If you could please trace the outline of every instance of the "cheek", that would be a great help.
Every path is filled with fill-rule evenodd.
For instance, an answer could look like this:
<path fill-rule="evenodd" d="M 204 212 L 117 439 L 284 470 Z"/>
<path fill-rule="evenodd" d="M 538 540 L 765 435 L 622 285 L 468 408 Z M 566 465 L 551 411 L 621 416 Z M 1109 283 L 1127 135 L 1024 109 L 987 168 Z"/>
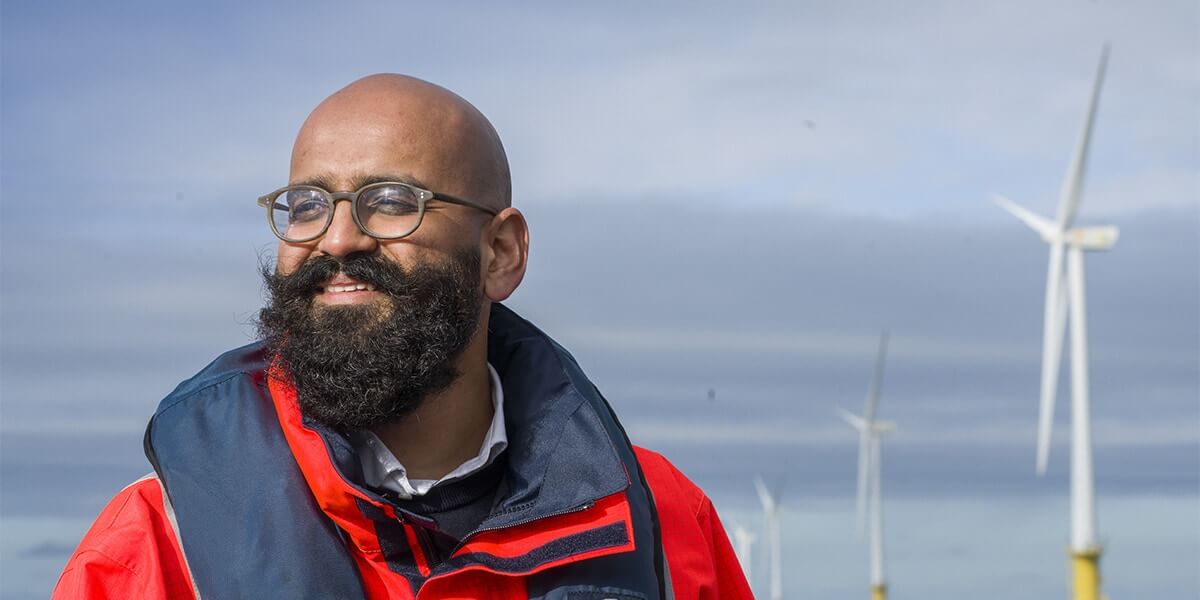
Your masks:
<path fill-rule="evenodd" d="M 422 262 L 440 259 L 440 250 L 434 243 L 433 238 L 427 235 L 422 224 L 422 229 L 410 236 L 397 240 L 380 241 L 378 248 L 378 254 L 382 257 L 400 265 L 407 269 Z"/>
<path fill-rule="evenodd" d="M 280 243 L 277 249 L 277 271 L 282 274 L 289 274 L 295 271 L 311 255 L 312 251 L 309 247 L 295 245 L 284 243 Z"/>

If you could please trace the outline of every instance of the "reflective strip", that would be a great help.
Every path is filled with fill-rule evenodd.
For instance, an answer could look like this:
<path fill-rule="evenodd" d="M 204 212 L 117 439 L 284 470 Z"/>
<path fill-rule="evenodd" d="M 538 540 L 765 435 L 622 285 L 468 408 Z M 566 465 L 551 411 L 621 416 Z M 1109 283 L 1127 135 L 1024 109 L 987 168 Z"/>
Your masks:
<path fill-rule="evenodd" d="M 154 478 L 161 490 L 164 509 L 179 548 L 180 554 L 183 558 L 184 566 L 190 581 L 195 600 L 202 600 L 194 577 L 187 559 L 174 509 L 166 490 L 161 480 L 157 477 L 156 473 L 152 473 L 138 481 L 143 481 L 150 478 Z"/>
<path fill-rule="evenodd" d="M 122 492 L 137 485 L 138 484 L 147 480 L 157 477 L 155 472 L 150 472 L 124 487 L 121 491 Z"/>
<path fill-rule="evenodd" d="M 662 600 L 674 600 L 673 582 L 672 581 L 669 567 L 669 563 L 664 550 L 663 561 L 663 572 L 664 582 L 665 598 Z"/>

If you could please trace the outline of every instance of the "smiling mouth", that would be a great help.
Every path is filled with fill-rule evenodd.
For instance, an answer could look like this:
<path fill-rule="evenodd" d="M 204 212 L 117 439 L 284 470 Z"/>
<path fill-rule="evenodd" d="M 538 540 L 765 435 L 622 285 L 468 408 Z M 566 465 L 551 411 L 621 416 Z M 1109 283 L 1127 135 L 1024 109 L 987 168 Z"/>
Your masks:
<path fill-rule="evenodd" d="M 368 283 L 351 283 L 347 284 L 332 284 L 323 286 L 319 289 L 321 293 L 342 293 L 360 291 L 376 291 L 376 287 Z"/>

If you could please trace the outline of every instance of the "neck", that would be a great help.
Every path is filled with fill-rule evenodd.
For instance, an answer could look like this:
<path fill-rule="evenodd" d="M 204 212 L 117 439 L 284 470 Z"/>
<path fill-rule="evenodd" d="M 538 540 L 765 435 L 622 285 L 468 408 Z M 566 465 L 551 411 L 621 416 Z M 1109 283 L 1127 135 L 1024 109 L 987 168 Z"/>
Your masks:
<path fill-rule="evenodd" d="M 416 411 L 399 421 L 377 427 L 372 430 L 405 468 L 410 479 L 438 480 L 478 453 L 492 421 L 494 413 L 491 385 L 486 359 L 486 326 L 482 326 L 480 332 L 454 364 L 460 375 L 450 387 L 435 395 L 425 398 Z"/>

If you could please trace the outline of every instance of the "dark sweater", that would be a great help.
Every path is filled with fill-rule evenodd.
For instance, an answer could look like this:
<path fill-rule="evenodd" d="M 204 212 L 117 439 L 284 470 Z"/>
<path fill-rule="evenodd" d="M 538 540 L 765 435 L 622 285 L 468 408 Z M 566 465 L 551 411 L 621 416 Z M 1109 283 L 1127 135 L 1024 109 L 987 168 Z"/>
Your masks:
<path fill-rule="evenodd" d="M 429 490 L 426 494 L 408 499 L 398 499 L 392 492 L 385 492 L 385 497 L 389 498 L 401 509 L 430 519 L 431 523 L 427 526 L 419 526 L 427 533 L 425 548 L 432 566 L 444 561 L 457 547 L 491 512 L 495 499 L 503 496 L 507 466 L 507 453 L 501 453 L 490 465 L 464 478 L 438 485 Z"/>

